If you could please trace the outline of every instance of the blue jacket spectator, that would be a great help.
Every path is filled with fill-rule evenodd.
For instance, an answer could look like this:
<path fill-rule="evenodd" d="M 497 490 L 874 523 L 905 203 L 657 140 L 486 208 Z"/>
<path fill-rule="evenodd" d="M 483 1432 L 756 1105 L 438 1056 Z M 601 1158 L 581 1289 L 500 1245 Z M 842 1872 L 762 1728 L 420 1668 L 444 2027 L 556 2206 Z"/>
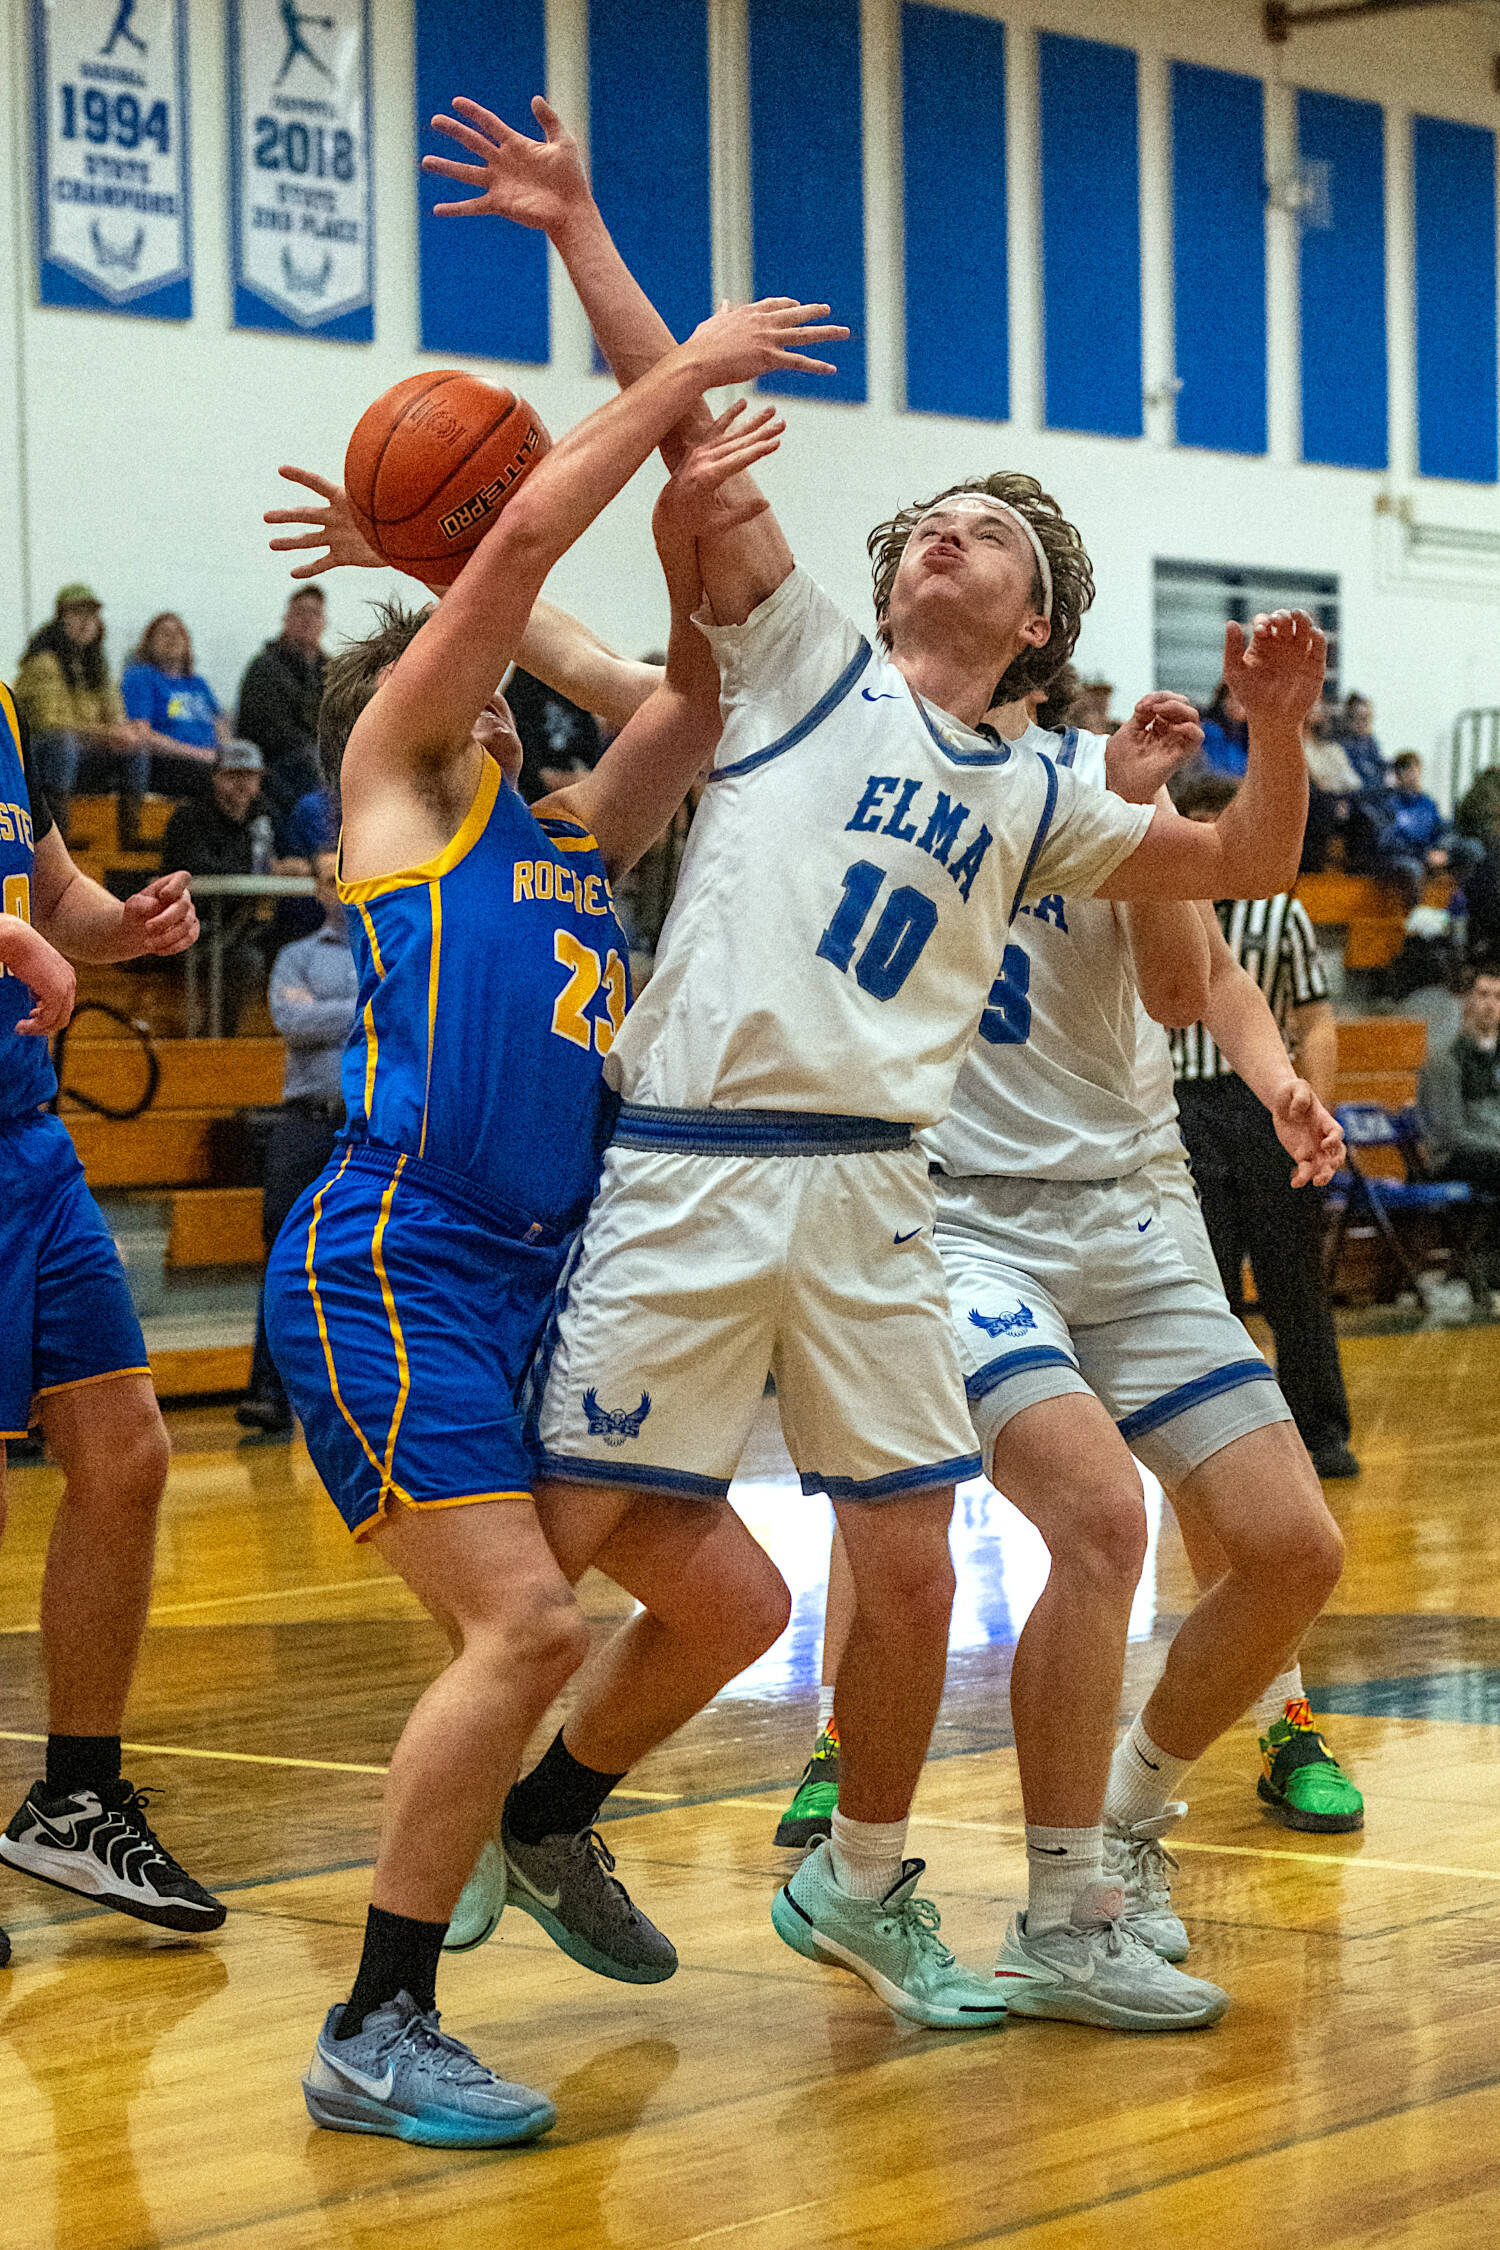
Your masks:
<path fill-rule="evenodd" d="M 1334 738 L 1341 744 L 1359 780 L 1361 793 L 1382 790 L 1387 786 L 1387 773 L 1378 742 L 1373 733 L 1373 707 L 1367 698 L 1351 690 L 1331 729 Z"/>
<path fill-rule="evenodd" d="M 337 807 L 331 792 L 319 789 L 307 793 L 297 800 L 282 827 L 281 846 L 284 856 L 307 860 L 310 869 L 318 854 L 335 851 L 337 845 L 339 826 Z"/>
<path fill-rule="evenodd" d="M 1419 903 L 1427 873 L 1447 870 L 1461 887 L 1485 858 L 1484 847 L 1471 838 L 1460 836 L 1422 787 L 1422 763 L 1418 754 L 1407 750 L 1394 760 L 1391 785 L 1372 799 L 1370 813 L 1375 833 L 1375 872 L 1398 885 L 1407 910 Z"/>
<path fill-rule="evenodd" d="M 209 683 L 195 672 L 191 637 L 177 613 L 163 612 L 150 619 L 123 672 L 120 689 L 128 718 L 143 722 L 152 731 L 150 786 L 159 793 L 175 796 L 208 794 L 216 746 L 228 737 L 228 722 Z"/>
<path fill-rule="evenodd" d="M 1202 767 L 1235 780 L 1243 778 L 1247 770 L 1248 726 L 1244 710 L 1222 680 L 1211 703 L 1201 715 L 1204 737 L 1201 753 Z"/>

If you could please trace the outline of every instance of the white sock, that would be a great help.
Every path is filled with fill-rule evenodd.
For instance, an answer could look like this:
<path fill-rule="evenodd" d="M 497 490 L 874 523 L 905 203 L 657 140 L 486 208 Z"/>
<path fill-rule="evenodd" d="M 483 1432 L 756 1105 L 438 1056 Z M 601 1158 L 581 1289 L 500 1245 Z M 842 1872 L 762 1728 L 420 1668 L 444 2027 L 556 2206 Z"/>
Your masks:
<path fill-rule="evenodd" d="M 873 1901 L 883 1898 L 899 1879 L 904 1858 L 908 1820 L 881 1824 L 855 1821 L 836 1808 L 832 1816 L 831 1852 L 834 1877 L 840 1888 L 851 1897 Z"/>
<path fill-rule="evenodd" d="M 1183 1781 L 1197 1760 L 1174 1757 L 1151 1739 L 1138 1716 L 1116 1749 L 1112 1758 L 1104 1811 L 1106 1821 L 1125 1828 L 1156 1816 L 1181 1795 Z"/>
<path fill-rule="evenodd" d="M 1251 1715 L 1263 1734 L 1272 1723 L 1283 1717 L 1287 1703 L 1304 1699 L 1305 1692 L 1299 1660 L 1295 1662 L 1273 1680 L 1253 1705 Z"/>
<path fill-rule="evenodd" d="M 818 1697 L 818 1724 L 820 1733 L 825 1729 L 833 1716 L 834 1708 L 835 1687 L 833 1683 L 824 1683 L 819 1686 Z"/>
<path fill-rule="evenodd" d="M 1027 1823 L 1028 1901 L 1026 1913 L 1026 1930 L 1032 1935 L 1070 1922 L 1074 1902 L 1088 1885 L 1102 1880 L 1103 1828 L 1051 1828 Z"/>

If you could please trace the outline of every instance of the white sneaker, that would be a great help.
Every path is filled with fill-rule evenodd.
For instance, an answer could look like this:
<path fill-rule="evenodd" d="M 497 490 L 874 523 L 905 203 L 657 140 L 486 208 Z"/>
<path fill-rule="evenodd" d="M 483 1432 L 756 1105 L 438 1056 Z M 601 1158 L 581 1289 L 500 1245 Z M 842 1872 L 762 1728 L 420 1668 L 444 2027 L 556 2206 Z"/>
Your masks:
<path fill-rule="evenodd" d="M 1091 1884 L 1076 1901 L 1071 1923 L 1030 1935 L 1023 1913 L 1011 1923 L 994 1974 L 1011 2015 L 1059 2019 L 1125 2030 L 1164 2031 L 1203 2027 L 1217 2022 L 1229 2004 L 1222 1989 L 1174 1969 L 1133 1931 L 1126 1918 L 1126 1897 L 1119 1884 Z"/>
<path fill-rule="evenodd" d="M 1173 1802 L 1159 1815 L 1127 1827 L 1105 1819 L 1103 1860 L 1104 1878 L 1123 1887 L 1126 1897 L 1125 1920 L 1129 1930 L 1168 1963 L 1184 1960 L 1191 1947 L 1186 1927 L 1172 1909 L 1170 1875 L 1179 1866 L 1161 1840 L 1187 1814 L 1185 1802 Z"/>
<path fill-rule="evenodd" d="M 507 1869 L 503 1851 L 497 1840 L 485 1840 L 474 1868 L 455 1906 L 442 1946 L 445 1951 L 469 1951 L 487 1942 L 498 1925 L 507 1899 Z"/>

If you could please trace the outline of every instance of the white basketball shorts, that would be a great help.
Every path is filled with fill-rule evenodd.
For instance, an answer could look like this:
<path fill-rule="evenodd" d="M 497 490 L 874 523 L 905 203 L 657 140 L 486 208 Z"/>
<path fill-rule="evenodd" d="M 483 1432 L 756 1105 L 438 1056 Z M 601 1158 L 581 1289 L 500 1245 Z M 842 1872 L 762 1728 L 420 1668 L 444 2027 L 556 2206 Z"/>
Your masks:
<path fill-rule="evenodd" d="M 901 1128 L 875 1121 L 749 1110 L 690 1112 L 626 1108 L 537 1365 L 534 1427 L 539 1475 L 718 1500 L 727 1493 L 770 1374 L 774 1377 L 784 1436 L 804 1489 L 840 1501 L 879 1502 L 914 1496 L 977 1475 L 979 1466 L 933 1233 L 933 1201 L 926 1159 Z"/>
<path fill-rule="evenodd" d="M 938 1177 L 938 1244 L 949 1284 L 952 1317 L 972 1418 L 988 1468 L 997 1434 L 1021 1409 L 1053 1397 L 1089 1391 L 1099 1398 L 1135 1455 L 1170 1489 L 1235 1439 L 1291 1416 L 1271 1370 L 1225 1299 L 1185 1161 L 1162 1157 L 1125 1179 L 1094 1183 Z"/>

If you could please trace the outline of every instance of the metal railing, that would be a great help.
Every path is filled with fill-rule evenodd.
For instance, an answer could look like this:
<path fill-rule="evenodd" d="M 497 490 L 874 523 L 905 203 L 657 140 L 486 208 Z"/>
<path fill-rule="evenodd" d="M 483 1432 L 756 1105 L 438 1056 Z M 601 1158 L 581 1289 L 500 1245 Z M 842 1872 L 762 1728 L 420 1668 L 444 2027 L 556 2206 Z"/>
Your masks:
<path fill-rule="evenodd" d="M 1455 809 L 1480 771 L 1500 765 L 1500 708 L 1476 708 L 1463 711 L 1455 719 L 1450 744 L 1450 802 Z"/>

